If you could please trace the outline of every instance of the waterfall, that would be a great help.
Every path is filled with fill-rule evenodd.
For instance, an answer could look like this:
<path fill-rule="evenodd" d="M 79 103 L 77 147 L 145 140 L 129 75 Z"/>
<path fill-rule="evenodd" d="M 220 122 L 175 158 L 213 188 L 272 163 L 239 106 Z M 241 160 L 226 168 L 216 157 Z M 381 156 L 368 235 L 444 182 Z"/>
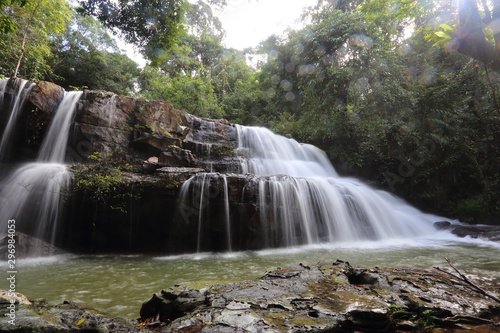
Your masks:
<path fill-rule="evenodd" d="M 238 152 L 242 157 L 241 161 L 243 173 L 251 173 L 257 175 L 269 175 L 282 174 L 294 177 L 309 177 L 313 176 L 324 177 L 338 177 L 337 173 L 329 161 L 325 153 L 315 146 L 307 144 L 301 144 L 294 140 L 283 137 L 275 134 L 266 128 L 237 126 L 238 136 Z"/>
<path fill-rule="evenodd" d="M 2 106 L 4 95 L 4 94 L 8 81 L 7 79 L 0 79 L 0 106 Z"/>
<path fill-rule="evenodd" d="M 237 126 L 238 138 L 237 152 L 241 165 L 242 177 L 249 177 L 249 183 L 258 199 L 258 227 L 255 221 L 249 222 L 247 217 L 229 210 L 245 202 L 243 197 L 238 203 L 230 202 L 228 186 L 228 176 L 217 173 L 201 173 L 192 177 L 182 185 L 179 200 L 185 224 L 197 225 L 188 234 L 196 233 L 196 248 L 198 252 L 214 249 L 202 244 L 210 242 L 207 238 L 214 237 L 213 230 L 217 230 L 218 247 L 222 246 L 222 233 L 227 238 L 224 249 L 230 251 L 238 241 L 233 235 L 241 235 L 238 220 L 244 220 L 248 227 L 260 233 L 258 243 L 254 248 L 287 247 L 312 244 L 366 241 L 384 241 L 429 237 L 436 233 L 433 223 L 441 218 L 422 212 L 387 192 L 375 189 L 354 178 L 339 176 L 323 151 L 316 147 L 277 135 L 265 128 Z"/>
<path fill-rule="evenodd" d="M 83 92 L 78 92 L 66 92 L 64 97 L 59 106 L 52 121 L 49 129 L 40 149 L 37 159 L 39 161 L 63 163 L 65 157 L 69 131 L 75 107 Z"/>
<path fill-rule="evenodd" d="M 232 252 L 231 237 L 231 228 L 230 213 L 229 196 L 229 192 L 227 179 L 226 175 L 222 175 L 223 183 L 224 208 L 224 221 L 226 229 L 227 250 Z"/>
<path fill-rule="evenodd" d="M 16 230 L 24 232 L 53 243 L 55 238 L 62 191 L 64 187 L 70 180 L 70 175 L 64 162 L 65 153 L 69 130 L 76 105 L 83 92 L 66 92 L 63 99 L 55 113 L 54 117 L 41 145 L 36 161 L 22 165 L 5 177 L 0 183 L 0 225 L 3 234 L 6 229 L 6 224 L 9 219 L 16 219 Z M 19 92 L 15 99 L 21 98 Z M 15 124 L 8 124 L 9 127 Z"/>
<path fill-rule="evenodd" d="M 181 188 L 179 196 L 179 206 L 180 214 L 179 218 L 187 225 L 193 226 L 189 234 L 196 234 L 196 245 L 189 248 L 195 248 L 197 252 L 209 251 L 215 248 L 222 250 L 232 251 L 231 225 L 229 197 L 229 188 L 226 175 L 215 173 L 200 173 L 185 181 Z"/>
<path fill-rule="evenodd" d="M 8 80 L 3 80 L 0 84 L 0 105 L 2 108 L 2 112 L 5 112 L 8 117 L 8 120 L 4 129 L 0 142 L 0 161 L 4 160 L 7 152 L 11 147 L 10 141 L 12 137 L 16 121 L 19 115 L 19 112 L 22 108 L 34 85 L 34 83 L 21 79 L 13 80 L 13 88 L 16 93 L 13 99 L 8 107 L 2 105 L 4 101 L 5 90 L 7 89 Z"/>
<path fill-rule="evenodd" d="M 331 164 L 323 151 L 311 145 L 305 144 L 275 134 L 266 128 L 238 126 L 239 143 L 237 148 L 242 156 L 242 170 L 255 174 L 258 179 L 261 223 L 264 227 L 263 236 L 268 246 L 290 246 L 328 242 L 349 242 L 363 240 L 382 240 L 415 237 L 429 235 L 435 232 L 433 224 L 438 218 L 432 215 L 423 213 L 387 192 L 374 189 L 356 179 L 339 176 Z"/>

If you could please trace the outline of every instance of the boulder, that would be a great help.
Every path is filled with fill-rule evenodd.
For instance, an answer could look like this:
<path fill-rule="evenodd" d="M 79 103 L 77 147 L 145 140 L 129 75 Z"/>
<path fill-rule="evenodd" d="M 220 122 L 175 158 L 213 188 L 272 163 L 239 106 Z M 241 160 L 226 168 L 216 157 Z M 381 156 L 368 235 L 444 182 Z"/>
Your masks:
<path fill-rule="evenodd" d="M 447 221 L 434 222 L 434 226 L 439 230 L 450 230 L 454 234 L 460 237 L 465 237 L 478 238 L 486 240 L 495 241 L 500 242 L 500 226 L 484 225 L 455 224 L 453 224 Z"/>
<path fill-rule="evenodd" d="M 56 110 L 63 98 L 65 92 L 63 88 L 53 83 L 45 81 L 39 81 L 33 88 L 29 97 L 29 101 L 35 106 L 39 109 L 48 113 L 51 114 Z"/>
<path fill-rule="evenodd" d="M 197 161 L 192 154 L 191 151 L 175 146 L 169 146 L 166 151 L 162 152 L 158 158 L 158 165 L 161 167 L 194 167 L 198 165 Z"/>
<path fill-rule="evenodd" d="M 30 236 L 26 234 L 19 232 L 14 233 L 15 247 L 15 258 L 18 259 L 32 257 L 38 257 L 43 256 L 56 255 L 65 253 L 64 251 L 44 241 Z M 2 260 L 7 260 L 9 240 L 13 239 L 9 235 L 0 240 L 0 252 L 2 255 Z"/>

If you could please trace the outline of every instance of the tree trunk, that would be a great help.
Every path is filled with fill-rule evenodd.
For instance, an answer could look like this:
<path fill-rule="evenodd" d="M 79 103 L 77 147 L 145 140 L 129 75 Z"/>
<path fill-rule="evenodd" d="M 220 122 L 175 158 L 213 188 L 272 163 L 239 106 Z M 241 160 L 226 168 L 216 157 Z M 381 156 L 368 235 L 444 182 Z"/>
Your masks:
<path fill-rule="evenodd" d="M 491 19 L 492 19 L 490 24 L 494 34 L 495 46 L 497 52 L 500 52 L 500 0 L 493 0 L 493 8 L 492 15 Z"/>
<path fill-rule="evenodd" d="M 42 1 L 40 0 L 39 0 L 33 10 L 29 18 L 26 22 L 24 29 L 23 38 L 21 47 L 21 51 L 17 62 L 15 70 L 12 76 L 13 78 L 17 78 L 17 76 L 19 72 L 20 66 L 24 57 L 25 49 L 26 49 L 26 45 L 29 33 L 34 21 L 35 16 L 40 6 Z"/>
<path fill-rule="evenodd" d="M 485 63 L 495 70 L 500 70 L 500 51 L 492 44 L 487 42 L 483 30 L 484 26 L 479 13 L 475 0 L 459 0 L 459 27 L 456 39 L 458 43 L 457 47 L 457 51 L 463 54 Z M 495 6 L 493 12 L 492 22 L 494 23 L 496 18 L 500 18 L 500 0 L 495 0 Z M 500 46 L 500 26 L 495 37 L 499 41 L 495 44 Z"/>
<path fill-rule="evenodd" d="M 23 36 L 22 44 L 21 46 L 21 50 L 16 66 L 14 73 L 12 75 L 13 78 L 17 78 L 22 60 L 23 59 L 26 46 L 27 34 L 27 32 L 25 32 Z"/>

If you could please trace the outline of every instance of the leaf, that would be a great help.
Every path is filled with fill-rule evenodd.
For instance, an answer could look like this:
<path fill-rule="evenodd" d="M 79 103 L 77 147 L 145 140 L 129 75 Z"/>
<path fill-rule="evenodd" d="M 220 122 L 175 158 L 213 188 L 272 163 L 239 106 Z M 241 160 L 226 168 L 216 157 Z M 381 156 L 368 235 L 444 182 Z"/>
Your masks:
<path fill-rule="evenodd" d="M 443 31 L 437 31 L 439 32 L 435 32 L 434 34 L 439 37 L 446 39 L 452 38 L 449 36 L 451 35 L 449 35 Z"/>
<path fill-rule="evenodd" d="M 85 320 L 85 318 L 81 318 L 76 324 L 76 326 L 78 326 L 82 324 Z"/>
<path fill-rule="evenodd" d="M 453 28 L 447 24 L 444 24 L 444 23 L 440 25 L 441 28 L 446 31 L 453 31 Z"/>

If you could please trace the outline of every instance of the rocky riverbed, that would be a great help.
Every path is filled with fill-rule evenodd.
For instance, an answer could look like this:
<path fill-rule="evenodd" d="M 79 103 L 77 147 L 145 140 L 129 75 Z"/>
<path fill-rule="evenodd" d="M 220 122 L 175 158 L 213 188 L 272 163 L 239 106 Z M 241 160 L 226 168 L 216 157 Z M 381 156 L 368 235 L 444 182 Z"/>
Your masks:
<path fill-rule="evenodd" d="M 391 268 L 372 267 L 368 268 L 351 266 L 348 262 L 338 260 L 332 263 L 309 265 L 300 264 L 276 269 L 265 274 L 259 279 L 220 284 L 208 284 L 201 282 L 173 286 L 156 294 L 142 305 L 138 305 L 138 321 L 126 320 L 103 314 L 68 301 L 58 305 L 50 305 L 44 300 L 29 301 L 23 296 L 16 293 L 13 299 L 7 291 L 0 294 L 0 332 L 7 332 L 253 332 L 429 332 L 433 331 L 450 332 L 500 332 L 500 286 L 497 280 L 490 277 L 465 274 L 451 266 L 426 270 L 405 267 Z M 12 299 L 15 305 L 15 325 L 11 324 L 12 319 L 8 308 Z"/>
<path fill-rule="evenodd" d="M 464 278 L 450 268 L 449 272 L 444 269 L 423 270 L 402 267 L 398 268 L 369 268 L 353 267 L 347 262 L 338 260 L 333 263 L 308 266 L 300 264 L 295 266 L 280 268 L 267 273 L 260 279 L 220 285 L 202 286 L 190 286 L 178 285 L 156 294 L 142 306 L 141 313 L 142 320 L 162 332 L 232 332 L 237 331 L 260 332 L 395 332 L 445 329 L 449 332 L 467 330 L 490 332 L 500 332 L 500 302 L 496 296 L 500 290 L 499 282 L 485 277 L 468 276 Z"/>
<path fill-rule="evenodd" d="M 149 331 L 138 328 L 132 321 L 114 317 L 101 313 L 92 309 L 85 308 L 72 302 L 68 301 L 58 305 L 50 305 L 47 301 L 42 299 L 36 300 L 29 300 L 23 295 L 15 292 L 5 291 L 0 291 L 0 332 L 45 333 L 58 333 L 75 332 L 98 333 L 112 332 L 115 333 L 146 333 Z"/>

